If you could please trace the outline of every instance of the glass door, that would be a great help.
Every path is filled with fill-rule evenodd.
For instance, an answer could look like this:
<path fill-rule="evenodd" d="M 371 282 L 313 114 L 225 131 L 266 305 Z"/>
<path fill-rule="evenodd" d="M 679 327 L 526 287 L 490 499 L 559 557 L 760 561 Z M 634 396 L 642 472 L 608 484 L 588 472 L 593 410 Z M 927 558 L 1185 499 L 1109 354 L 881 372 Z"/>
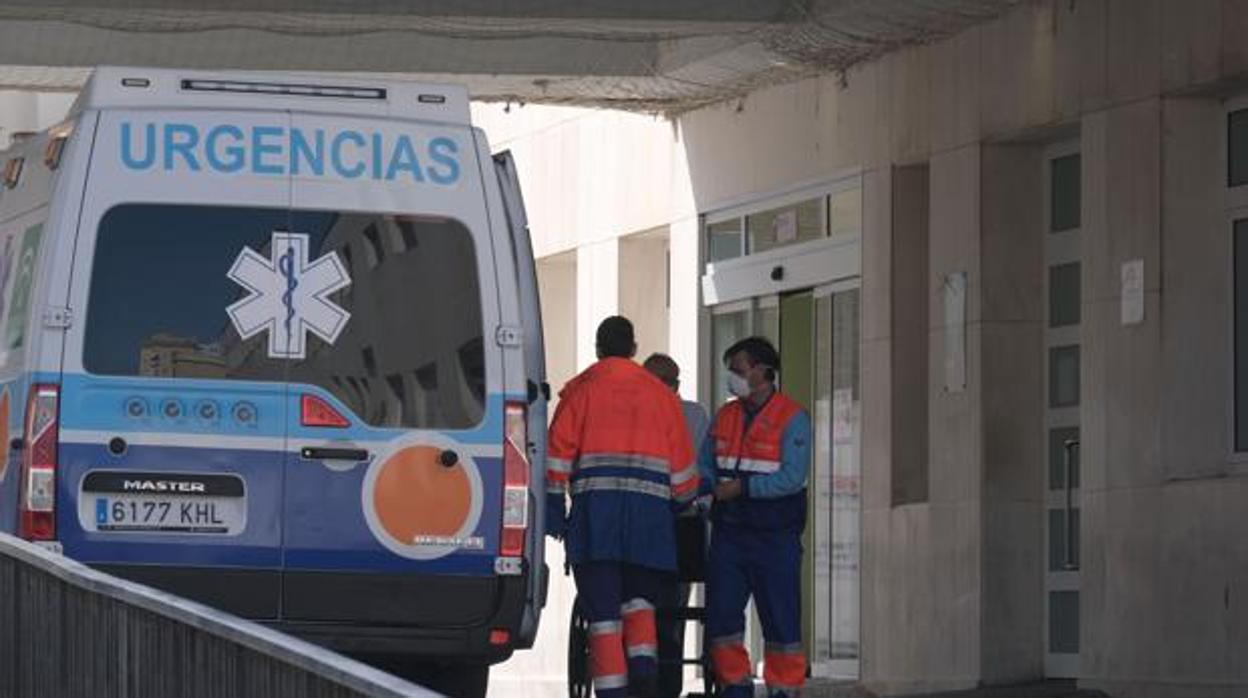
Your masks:
<path fill-rule="evenodd" d="M 781 356 L 780 389 L 813 415 L 816 366 L 815 357 L 815 327 L 814 299 L 812 291 L 806 290 L 785 294 L 779 301 L 779 330 L 780 340 L 777 346 Z M 812 615 L 814 589 L 812 556 L 808 553 L 802 557 L 801 605 L 805 610 L 802 621 L 802 639 L 805 647 L 811 648 L 814 641 Z M 803 535 L 802 545 L 806 551 L 815 550 L 817 536 L 816 527 L 808 524 Z M 811 497 L 811 488 L 808 483 L 808 501 Z M 808 505 L 808 513 L 817 507 Z"/>
<path fill-rule="evenodd" d="M 1081 164 L 1077 144 L 1055 148 L 1046 159 L 1046 263 L 1043 275 L 1046 290 L 1045 367 L 1046 380 L 1045 429 L 1046 464 L 1044 522 L 1046 540 L 1045 595 L 1045 676 L 1070 679 L 1079 675 L 1080 631 L 1080 494 L 1079 485 L 1080 407 L 1081 281 L 1080 216 Z"/>
<path fill-rule="evenodd" d="M 764 336 L 778 345 L 780 330 L 780 304 L 777 296 L 769 295 L 711 307 L 711 354 L 709 358 L 712 378 L 712 414 L 730 399 L 726 384 L 727 370 L 721 359 L 725 351 L 735 342 L 753 335 Z M 761 626 L 752 600 L 746 612 L 746 644 L 751 656 L 755 660 L 757 671 L 761 675 L 761 662 L 764 656 Z"/>
<path fill-rule="evenodd" d="M 711 311 L 711 355 L 709 363 L 711 368 L 711 386 L 712 414 L 730 398 L 726 383 L 727 370 L 720 358 L 732 344 L 748 336 L 751 332 L 751 317 L 753 306 L 751 301 L 747 300 L 715 307 Z"/>
<path fill-rule="evenodd" d="M 812 670 L 818 676 L 856 680 L 860 672 L 861 463 L 860 459 L 861 409 L 859 342 L 860 285 L 857 279 L 819 288 L 814 291 L 814 351 L 815 365 L 813 388 L 814 460 L 811 477 L 811 516 L 807 527 L 812 536 L 808 551 L 813 602 L 807 611 L 813 625 Z"/>
<path fill-rule="evenodd" d="M 808 495 L 809 503 L 802 576 L 802 637 L 815 675 L 855 678 L 859 675 L 859 561 L 860 557 L 859 440 L 860 403 L 858 373 L 861 207 L 861 178 L 857 174 L 837 181 L 706 214 L 704 219 L 705 273 L 702 279 L 703 300 L 708 304 L 709 331 L 704 337 L 703 398 L 713 411 L 728 399 L 721 356 L 732 343 L 751 334 L 767 337 L 781 354 L 780 388 L 808 409 L 815 429 Z M 762 641 L 755 614 L 747 616 L 747 643 L 753 658 L 762 660 Z"/>

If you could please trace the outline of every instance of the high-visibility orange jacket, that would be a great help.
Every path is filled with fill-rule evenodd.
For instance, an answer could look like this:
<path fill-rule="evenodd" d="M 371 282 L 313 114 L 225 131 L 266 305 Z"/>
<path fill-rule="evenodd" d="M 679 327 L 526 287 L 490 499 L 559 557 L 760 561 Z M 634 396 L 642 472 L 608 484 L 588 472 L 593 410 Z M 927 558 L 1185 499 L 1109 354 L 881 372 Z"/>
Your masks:
<path fill-rule="evenodd" d="M 672 571 L 677 566 L 673 514 L 675 505 L 692 500 L 698 491 L 699 478 L 679 399 L 672 391 L 635 362 L 621 358 L 605 358 L 566 384 L 548 435 L 547 491 L 568 491 L 572 499 L 566 542 L 568 560 L 574 564 L 585 561 L 619 561 Z"/>
<path fill-rule="evenodd" d="M 702 477 L 718 480 L 736 479 L 742 482 L 742 496 L 734 500 L 715 504 L 711 518 L 717 522 L 742 525 L 756 529 L 803 529 L 806 517 L 806 486 L 809 468 L 810 428 L 809 417 L 799 403 L 777 391 L 756 414 L 751 414 L 742 400 L 729 401 L 718 413 L 712 431 L 713 438 L 704 445 L 702 456 Z"/>

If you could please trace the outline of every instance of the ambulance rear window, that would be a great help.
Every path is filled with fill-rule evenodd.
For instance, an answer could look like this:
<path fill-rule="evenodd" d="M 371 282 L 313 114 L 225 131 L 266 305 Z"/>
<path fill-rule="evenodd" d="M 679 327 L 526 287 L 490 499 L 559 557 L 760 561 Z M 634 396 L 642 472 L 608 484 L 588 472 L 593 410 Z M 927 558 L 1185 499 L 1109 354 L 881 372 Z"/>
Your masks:
<path fill-rule="evenodd" d="M 484 413 L 486 376 L 480 285 L 472 235 L 462 224 L 448 219 L 361 213 L 181 205 L 126 204 L 111 209 L 102 219 L 97 236 L 85 330 L 83 364 L 87 372 L 104 375 L 252 381 L 290 381 L 295 392 L 302 384 L 322 387 L 368 424 L 381 427 L 468 428 L 480 422 Z"/>

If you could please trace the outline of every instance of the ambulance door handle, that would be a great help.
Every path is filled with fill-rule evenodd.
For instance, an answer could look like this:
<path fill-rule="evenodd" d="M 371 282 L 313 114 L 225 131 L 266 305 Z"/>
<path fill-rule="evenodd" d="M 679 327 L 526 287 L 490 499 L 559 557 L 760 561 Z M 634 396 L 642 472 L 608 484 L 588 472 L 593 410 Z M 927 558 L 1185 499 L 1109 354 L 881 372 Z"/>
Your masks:
<path fill-rule="evenodd" d="M 369 457 L 368 451 L 364 449 L 352 448 L 310 447 L 303 447 L 301 451 L 301 457 L 306 460 L 335 460 L 359 462 L 367 461 Z"/>

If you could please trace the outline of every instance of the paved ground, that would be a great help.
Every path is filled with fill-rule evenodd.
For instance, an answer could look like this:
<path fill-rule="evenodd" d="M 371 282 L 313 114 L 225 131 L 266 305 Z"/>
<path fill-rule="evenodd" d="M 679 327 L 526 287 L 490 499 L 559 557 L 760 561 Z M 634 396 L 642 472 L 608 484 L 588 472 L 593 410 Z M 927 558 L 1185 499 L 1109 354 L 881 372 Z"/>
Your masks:
<path fill-rule="evenodd" d="M 962 691 L 910 695 L 905 698 L 1108 698 L 1103 692 L 1077 689 L 1073 681 L 1048 681 L 1037 683 L 1014 686 L 991 687 Z M 841 683 L 815 682 L 808 685 L 803 698 L 879 698 L 876 694 L 857 686 Z"/>

